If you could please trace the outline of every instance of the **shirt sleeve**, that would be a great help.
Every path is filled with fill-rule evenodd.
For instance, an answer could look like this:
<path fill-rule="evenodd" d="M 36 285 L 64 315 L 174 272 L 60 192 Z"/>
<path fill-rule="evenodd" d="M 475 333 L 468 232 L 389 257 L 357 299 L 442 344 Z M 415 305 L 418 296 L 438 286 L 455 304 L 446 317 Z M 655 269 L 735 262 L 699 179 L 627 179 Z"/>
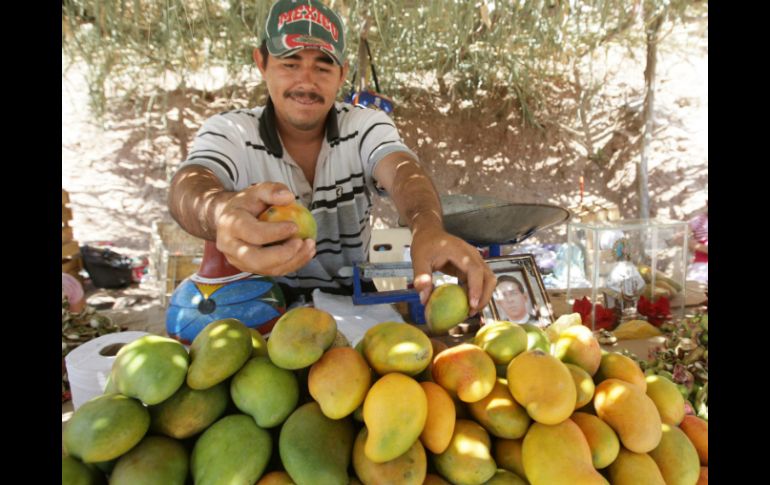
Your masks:
<path fill-rule="evenodd" d="M 364 169 L 366 183 L 370 190 L 381 195 L 387 195 L 386 191 L 379 187 L 374 177 L 374 172 L 377 164 L 386 156 L 395 152 L 405 152 L 415 159 L 419 160 L 416 154 L 405 145 L 392 119 L 383 112 L 372 110 L 374 114 L 368 120 L 362 130 L 362 134 L 359 144 L 359 150 Z"/>
<path fill-rule="evenodd" d="M 202 126 L 197 133 L 187 159 L 180 165 L 180 169 L 190 165 L 200 165 L 209 169 L 216 175 L 226 190 L 231 191 L 241 190 L 246 183 L 243 146 L 243 129 L 232 120 L 222 115 L 215 115 L 204 122 Z"/>

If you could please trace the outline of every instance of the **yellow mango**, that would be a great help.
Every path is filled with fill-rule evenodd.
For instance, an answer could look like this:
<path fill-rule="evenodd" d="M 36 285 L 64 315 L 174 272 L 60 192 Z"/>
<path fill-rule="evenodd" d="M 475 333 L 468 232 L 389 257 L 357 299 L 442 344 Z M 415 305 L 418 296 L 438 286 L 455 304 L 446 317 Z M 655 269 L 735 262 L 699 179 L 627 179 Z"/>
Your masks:
<path fill-rule="evenodd" d="M 495 321 L 481 327 L 474 338 L 474 344 L 476 344 L 490 355 L 495 364 L 500 365 L 508 364 L 515 356 L 527 349 L 528 341 L 526 332 L 522 327 L 514 323 L 506 321 Z"/>
<path fill-rule="evenodd" d="M 440 385 L 452 395 L 457 397 L 464 402 L 474 402 L 480 400 L 490 393 L 497 378 L 495 365 L 491 357 L 478 346 L 468 343 L 464 343 L 447 349 L 434 357 L 432 374 L 434 382 Z"/>
<path fill-rule="evenodd" d="M 590 403 L 593 398 L 595 390 L 595 385 L 590 375 L 582 368 L 574 364 L 567 363 L 566 365 L 575 383 L 577 396 L 576 400 L 575 409 L 578 409 Z"/>
<path fill-rule="evenodd" d="M 700 473 L 700 461 L 696 449 L 685 433 L 679 427 L 662 424 L 662 437 L 658 446 L 649 453 L 650 457 L 655 461 L 667 485 L 694 485 L 698 480 Z"/>
<path fill-rule="evenodd" d="M 530 424 L 531 420 L 525 409 L 515 401 L 509 390 L 506 379 L 497 379 L 492 391 L 485 397 L 479 401 L 468 404 L 468 408 L 474 419 L 486 429 L 492 435 L 499 438 L 516 439 L 524 436 Z"/>
<path fill-rule="evenodd" d="M 621 447 L 618 455 L 616 459 L 608 468 L 608 472 L 610 480 L 613 485 L 667 485 L 656 463 L 648 454 L 644 453 L 638 454 Z"/>
<path fill-rule="evenodd" d="M 354 469 L 358 478 L 366 485 L 385 485 L 389 484 L 410 485 L 422 485 L 425 479 L 427 470 L 427 459 L 425 451 L 419 440 L 415 441 L 413 445 L 403 454 L 391 460 L 381 463 L 374 462 L 367 457 L 364 450 L 368 435 L 367 427 L 363 427 L 360 431 L 354 443 L 352 460 Z"/>
<path fill-rule="evenodd" d="M 547 425 L 539 423 L 533 423 L 523 441 L 522 450 L 522 459 L 527 479 L 532 485 L 609 485 L 606 479 L 593 468 L 590 448 L 585 437 L 579 427 L 571 419 L 567 419 L 556 425 Z"/>
<path fill-rule="evenodd" d="M 582 368 L 592 376 L 595 374 L 599 367 L 601 360 L 601 349 L 598 342 L 589 328 L 582 325 L 569 327 L 562 331 L 557 340 L 554 347 L 554 356 L 563 362 L 574 364 Z"/>
<path fill-rule="evenodd" d="M 684 398 L 674 383 L 664 376 L 651 375 L 646 377 L 647 386 L 646 393 L 652 400 L 655 404 L 659 412 L 662 422 L 668 424 L 676 426 L 680 424 L 685 415 L 685 407 Z"/>
<path fill-rule="evenodd" d="M 493 477 L 497 469 L 495 462 L 491 455 L 491 441 L 487 432 L 477 423 L 467 420 L 458 420 L 449 447 L 442 453 L 434 456 L 434 463 L 438 472 L 445 478 L 455 485 L 475 485 L 483 483 Z"/>
<path fill-rule="evenodd" d="M 522 478 L 526 478 L 522 460 L 522 450 L 523 438 L 518 439 L 496 439 L 494 445 L 494 459 L 499 467 L 510 471 Z"/>
<path fill-rule="evenodd" d="M 308 377 L 308 389 L 310 394 L 319 404 L 324 415 L 332 419 L 340 419 L 354 412 L 356 408 L 363 403 L 371 384 L 371 371 L 364 358 L 356 351 L 349 347 L 330 348 L 322 357 L 311 366 Z"/>
<path fill-rule="evenodd" d="M 430 451 L 437 454 L 443 452 L 448 446 L 453 434 L 456 420 L 456 413 L 454 404 L 450 395 L 440 386 L 432 382 L 421 382 L 420 385 L 425 393 L 427 400 L 428 411 L 425 425 L 420 437 L 422 444 Z"/>
<path fill-rule="evenodd" d="M 596 416 L 590 414 L 579 412 L 574 412 L 570 419 L 578 425 L 585 436 L 591 450 L 592 462 L 595 469 L 603 469 L 610 465 L 617 457 L 620 447 L 620 443 L 616 433 L 612 429 L 612 428 Z"/>
<path fill-rule="evenodd" d="M 456 284 L 442 284 L 435 288 L 432 292 L 425 306 L 425 319 L 428 327 L 434 335 L 445 334 L 448 330 L 462 322 L 468 317 L 469 305 L 467 294 L 464 288 Z"/>
<path fill-rule="evenodd" d="M 594 379 L 597 384 L 603 380 L 613 378 L 622 380 L 635 385 L 640 388 L 642 392 L 646 392 L 647 384 L 644 373 L 636 362 L 631 358 L 616 352 L 608 352 L 602 355 L 600 365 Z"/>
<path fill-rule="evenodd" d="M 332 345 L 337 333 L 337 327 L 334 318 L 327 312 L 311 307 L 297 307 L 283 314 L 276 323 L 267 342 L 268 353 L 271 360 L 276 366 L 286 369 L 295 370 L 308 367 L 321 358 L 322 354 Z"/>
<path fill-rule="evenodd" d="M 593 403 L 598 417 L 612 428 L 618 435 L 623 446 L 636 453 L 647 453 L 657 447 L 661 439 L 661 420 L 658 411 L 653 402 L 638 386 L 619 379 L 612 378 L 601 382 L 596 389 Z"/>
<path fill-rule="evenodd" d="M 369 432 L 364 448 L 367 458 L 376 463 L 382 463 L 396 458 L 406 452 L 419 437 L 423 430 L 427 419 L 428 405 L 426 395 L 419 383 L 410 377 L 397 373 L 390 373 L 377 380 L 369 391 L 364 401 L 363 414 L 364 422 Z"/>
<path fill-rule="evenodd" d="M 553 425 L 561 422 L 568 418 L 574 410 L 577 399 L 576 386 L 569 370 L 563 363 L 554 357 L 539 350 L 531 350 L 520 354 L 511 361 L 507 370 L 508 386 L 514 399 L 526 408 L 527 412 L 532 419 L 540 423 Z"/>
<path fill-rule="evenodd" d="M 384 322 L 371 327 L 365 334 L 362 340 L 362 348 L 364 356 L 376 373 L 383 375 L 392 372 L 398 372 L 412 376 L 415 376 L 427 368 L 433 356 L 433 348 L 429 337 L 415 326 L 399 322 Z"/>

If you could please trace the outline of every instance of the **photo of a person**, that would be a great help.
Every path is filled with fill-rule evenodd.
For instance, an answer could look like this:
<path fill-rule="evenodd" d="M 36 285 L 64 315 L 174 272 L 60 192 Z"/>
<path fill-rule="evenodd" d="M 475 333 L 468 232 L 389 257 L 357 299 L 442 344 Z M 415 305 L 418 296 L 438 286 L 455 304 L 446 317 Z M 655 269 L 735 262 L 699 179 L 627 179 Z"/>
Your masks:
<path fill-rule="evenodd" d="M 529 293 L 520 279 L 512 275 L 498 275 L 497 285 L 493 294 L 493 298 L 498 320 L 504 320 L 516 323 L 537 323 L 538 319 L 533 310 Z"/>

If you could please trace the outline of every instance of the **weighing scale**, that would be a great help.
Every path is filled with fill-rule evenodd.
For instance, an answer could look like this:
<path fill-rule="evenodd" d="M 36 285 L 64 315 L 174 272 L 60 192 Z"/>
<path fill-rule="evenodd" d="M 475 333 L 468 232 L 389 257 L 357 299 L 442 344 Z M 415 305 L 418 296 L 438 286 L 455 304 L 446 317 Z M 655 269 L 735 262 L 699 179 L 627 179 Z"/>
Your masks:
<path fill-rule="evenodd" d="M 569 211 L 558 206 L 543 204 L 514 203 L 487 196 L 457 194 L 441 196 L 444 228 L 448 233 L 460 238 L 477 247 L 489 247 L 489 257 L 501 256 L 501 246 L 517 244 L 530 237 L 538 231 L 569 220 L 571 215 Z M 366 263 L 354 264 L 353 273 L 353 281 L 354 287 L 353 304 L 361 305 L 408 302 L 410 316 L 415 324 L 424 324 L 424 306 L 420 304 L 419 293 L 413 289 L 372 292 L 362 292 L 361 279 L 369 280 L 373 278 L 404 277 L 411 281 L 413 277 L 412 262 L 378 263 Z"/>

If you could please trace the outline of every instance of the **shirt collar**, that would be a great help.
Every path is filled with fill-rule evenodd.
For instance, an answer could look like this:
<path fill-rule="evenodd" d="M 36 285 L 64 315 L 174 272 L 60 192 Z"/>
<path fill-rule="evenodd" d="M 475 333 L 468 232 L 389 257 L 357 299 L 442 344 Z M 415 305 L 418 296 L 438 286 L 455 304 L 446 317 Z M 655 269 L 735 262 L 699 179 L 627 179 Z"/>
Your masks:
<path fill-rule="evenodd" d="M 266 105 L 260 118 L 259 131 L 260 136 L 264 143 L 268 153 L 279 158 L 283 158 L 283 149 L 277 131 L 277 125 L 275 119 L 275 109 L 271 98 L 269 96 Z M 326 125 L 325 129 L 327 142 L 330 143 L 339 138 L 339 129 L 336 109 L 336 105 L 333 105 L 326 119 Z"/>

